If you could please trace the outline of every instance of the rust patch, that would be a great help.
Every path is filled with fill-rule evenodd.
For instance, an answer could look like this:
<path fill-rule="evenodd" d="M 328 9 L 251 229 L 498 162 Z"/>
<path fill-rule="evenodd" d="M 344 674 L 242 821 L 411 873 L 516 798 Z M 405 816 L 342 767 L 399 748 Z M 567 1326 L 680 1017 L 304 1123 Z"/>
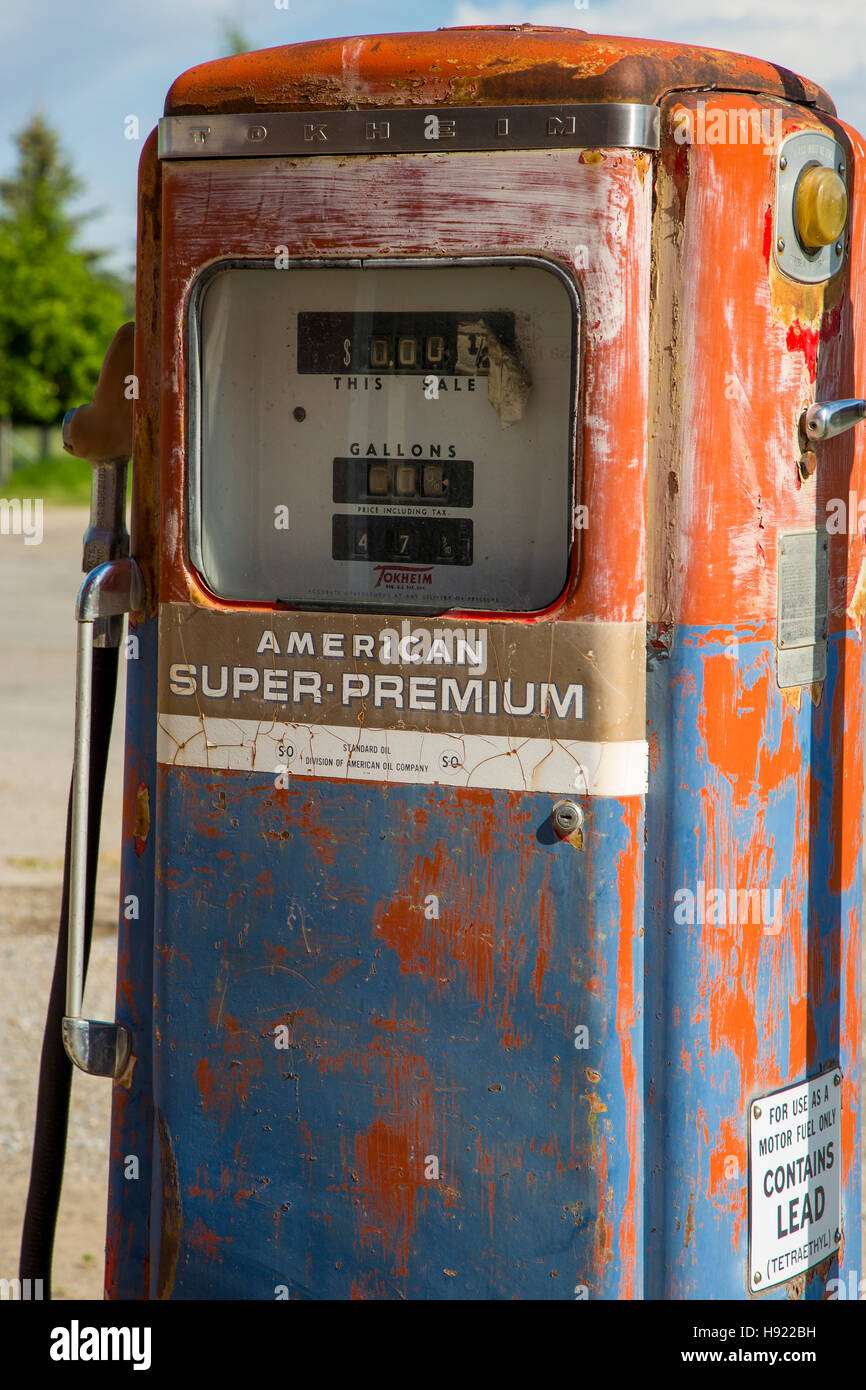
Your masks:
<path fill-rule="evenodd" d="M 150 827 L 149 791 L 146 785 L 142 783 L 137 789 L 135 804 L 135 817 L 132 831 L 135 849 L 137 856 L 141 857 L 145 849 Z"/>
<path fill-rule="evenodd" d="M 355 106 L 366 107 L 452 103 L 506 104 L 511 102 L 624 101 L 657 104 L 667 92 L 682 88 L 761 92 L 834 111 L 833 103 L 822 89 L 779 66 L 723 51 L 659 41 L 599 35 L 575 29 L 538 27 L 526 25 L 459 27 L 444 31 L 346 37 L 277 47 L 197 65 L 175 81 L 166 99 L 165 114 Z"/>
<path fill-rule="evenodd" d="M 606 1265 L 614 1260 L 615 1256 L 609 1242 L 609 1233 L 604 1210 L 603 1201 L 599 1207 L 598 1215 L 595 1225 L 595 1257 L 602 1271 Z"/>
<path fill-rule="evenodd" d="M 137 1060 L 135 1054 L 131 1052 L 125 1069 L 121 1076 L 115 1079 L 115 1085 L 119 1086 L 129 1091 L 132 1085 L 133 1075 Z"/>
<path fill-rule="evenodd" d="M 643 184 L 646 176 L 652 169 L 652 159 L 649 154 L 641 152 L 634 155 L 634 162 L 641 184 Z"/>
<path fill-rule="evenodd" d="M 650 427 L 648 445 L 647 512 L 658 519 L 647 539 L 647 620 L 667 627 L 673 620 L 675 608 L 676 535 L 680 505 L 682 458 L 672 423 L 681 418 L 687 355 L 682 349 L 683 312 L 680 300 L 690 172 L 688 145 L 673 141 L 673 118 L 677 108 L 667 104 L 660 112 L 661 140 L 654 193 L 655 210 L 652 223 L 649 394 Z"/>
<path fill-rule="evenodd" d="M 686 1218 L 685 1229 L 685 1248 L 688 1248 L 694 1236 L 695 1225 L 694 1218 L 694 1194 L 690 1194 L 689 1204 Z"/>
<path fill-rule="evenodd" d="M 858 635 L 862 640 L 864 615 L 866 611 L 866 557 L 861 563 L 851 603 L 847 610 L 848 615 L 854 623 Z"/>
<path fill-rule="evenodd" d="M 130 521 L 131 551 L 135 556 L 144 577 L 148 616 L 153 616 L 157 610 L 159 573 L 159 455 L 161 303 L 162 171 L 157 148 L 157 133 L 154 129 L 146 141 L 140 161 L 138 203 L 139 235 L 135 321 L 135 369 L 139 384 L 139 394 L 133 409 L 132 503 Z"/>
<path fill-rule="evenodd" d="M 189 1246 L 206 1259 L 215 1261 L 219 1258 L 220 1246 L 231 1242 L 233 1238 L 229 1236 L 221 1236 L 207 1227 L 199 1216 L 195 1221 L 188 1237 Z"/>
<path fill-rule="evenodd" d="M 212 1066 L 206 1056 L 200 1059 L 194 1073 L 205 1113 L 213 1112 L 219 1114 L 224 1129 L 237 1105 L 243 1109 L 248 1099 L 251 1076 L 262 1074 L 262 1064 L 259 1041 L 240 1026 L 233 1016 L 222 1013 L 222 999 L 219 1006 L 211 1009 L 211 1021 L 214 1028 L 223 1030 L 223 1055 Z"/>
<path fill-rule="evenodd" d="M 359 1247 L 379 1252 L 391 1264 L 390 1277 L 399 1281 L 408 1277 L 412 1235 L 419 1207 L 438 1194 L 428 1189 L 422 1178 L 424 1154 L 438 1153 L 445 1173 L 448 1157 L 434 1119 L 434 1097 L 426 1065 L 421 1058 L 404 1058 L 377 1043 L 367 1056 L 356 1058 L 356 1064 L 362 1071 L 389 1077 L 391 1100 L 388 1117 L 378 1118 L 354 1136 L 354 1168 L 345 1167 L 344 1187 L 358 1207 L 355 1241 Z M 447 1206 L 460 1196 L 449 1186 Z"/>
<path fill-rule="evenodd" d="M 161 1113 L 157 1110 L 156 1119 L 159 1147 L 162 1201 L 161 1214 L 161 1235 L 155 1299 L 164 1301 L 172 1295 L 182 1230 L 182 1211 L 178 1171 L 171 1138 Z"/>

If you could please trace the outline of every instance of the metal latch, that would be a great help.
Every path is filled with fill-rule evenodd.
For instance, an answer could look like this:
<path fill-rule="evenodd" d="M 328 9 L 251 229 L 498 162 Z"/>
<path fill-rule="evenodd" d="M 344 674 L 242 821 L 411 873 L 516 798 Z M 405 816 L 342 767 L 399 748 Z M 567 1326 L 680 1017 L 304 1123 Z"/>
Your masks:
<path fill-rule="evenodd" d="M 814 403 L 803 412 L 800 421 L 800 430 L 807 440 L 814 441 L 828 439 L 846 431 L 866 419 L 866 400 L 854 398 L 832 402 Z"/>

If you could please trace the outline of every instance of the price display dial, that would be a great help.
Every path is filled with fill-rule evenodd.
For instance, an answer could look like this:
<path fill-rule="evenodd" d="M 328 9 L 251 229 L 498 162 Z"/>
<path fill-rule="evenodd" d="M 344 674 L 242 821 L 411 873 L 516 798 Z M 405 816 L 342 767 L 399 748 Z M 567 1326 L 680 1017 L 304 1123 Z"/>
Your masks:
<path fill-rule="evenodd" d="M 515 261 L 276 268 L 250 264 L 219 267 L 200 281 L 191 327 L 190 549 L 192 561 L 215 594 L 233 600 L 358 609 L 535 611 L 555 601 L 567 582 L 571 538 L 578 303 L 569 281 L 551 264 L 527 258 Z"/>

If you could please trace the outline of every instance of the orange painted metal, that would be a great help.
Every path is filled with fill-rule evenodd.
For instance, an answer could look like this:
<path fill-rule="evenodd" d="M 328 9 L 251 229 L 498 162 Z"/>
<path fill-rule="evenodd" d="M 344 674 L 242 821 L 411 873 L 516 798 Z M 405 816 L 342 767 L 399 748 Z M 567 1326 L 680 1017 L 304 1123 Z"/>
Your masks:
<path fill-rule="evenodd" d="M 666 1218 L 648 1244 L 648 1282 L 665 1298 L 685 1298 L 713 1290 L 698 1252 L 748 1259 L 747 1189 L 730 1176 L 748 1170 L 746 1114 L 753 1099 L 837 1063 L 842 1067 L 842 1185 L 855 1195 L 860 1181 L 859 964 L 863 772 L 863 575 L 866 570 L 866 533 L 855 509 L 866 488 L 866 435 L 853 431 L 819 445 L 815 473 L 802 477 L 798 420 L 809 403 L 862 395 L 866 387 L 863 196 L 864 146 L 857 132 L 799 106 L 737 95 L 680 93 L 664 101 L 656 186 L 648 528 L 649 634 L 661 657 L 650 698 L 652 755 L 648 850 L 657 865 L 648 921 L 668 931 L 674 892 L 686 886 L 776 884 L 785 909 L 777 931 L 679 926 L 680 944 L 655 954 L 655 967 L 672 973 L 666 1003 L 675 1005 L 664 1101 L 647 1125 L 656 1157 L 663 1153 Z M 848 257 L 841 273 L 816 285 L 799 284 L 779 272 L 773 254 L 773 216 L 779 144 L 789 133 L 825 130 L 846 148 L 852 214 Z M 815 531 L 829 534 L 829 631 L 839 650 L 839 672 L 813 687 L 778 690 L 775 666 L 779 535 Z M 679 144 L 674 137 L 677 112 L 690 111 L 694 131 L 699 104 L 705 128 L 737 129 L 737 112 L 769 112 L 773 134 L 770 146 L 747 139 Z M 837 1272 L 829 1262 L 788 1284 L 789 1297 L 820 1297 L 821 1284 Z M 670 1115 L 693 1115 L 694 1142 L 670 1143 Z M 832 533 L 833 498 L 844 500 L 848 534 Z M 663 1046 L 650 1066 L 660 1086 L 665 1071 Z M 717 1111 L 710 1079 L 729 1096 Z M 853 1206 L 848 1226 L 856 1248 L 858 1228 Z"/>
<path fill-rule="evenodd" d="M 671 91 L 721 90 L 759 93 L 835 112 L 831 99 L 820 87 L 776 65 L 727 52 L 657 41 L 599 35 L 577 30 L 520 25 L 482 27 L 332 39 L 270 49 L 195 66 L 175 81 L 166 97 L 165 114 L 203 114 L 207 112 L 308 109 L 349 106 L 407 106 L 574 102 L 629 102 L 657 104 Z"/>
<path fill-rule="evenodd" d="M 184 559 L 185 420 L 182 390 L 189 294 L 198 272 L 219 260 L 242 256 L 273 260 L 277 246 L 286 244 L 292 257 L 447 256 L 540 252 L 568 268 L 577 282 L 584 306 L 584 381 L 593 405 L 582 417 L 582 496 L 594 523 L 579 534 L 580 576 L 563 612 L 565 617 L 618 621 L 641 620 L 645 614 L 645 504 L 651 178 L 649 157 L 639 152 L 511 154 L 413 155 L 372 160 L 364 156 L 319 159 L 181 162 L 164 166 L 163 288 L 164 292 L 163 357 L 171 365 L 171 388 L 163 400 L 161 444 L 164 500 L 162 601 L 191 601 L 207 606 L 214 601 Z M 626 508 L 612 468 L 613 455 L 628 460 L 629 504 Z M 585 267 L 576 269 L 587 248 L 592 248 Z"/>

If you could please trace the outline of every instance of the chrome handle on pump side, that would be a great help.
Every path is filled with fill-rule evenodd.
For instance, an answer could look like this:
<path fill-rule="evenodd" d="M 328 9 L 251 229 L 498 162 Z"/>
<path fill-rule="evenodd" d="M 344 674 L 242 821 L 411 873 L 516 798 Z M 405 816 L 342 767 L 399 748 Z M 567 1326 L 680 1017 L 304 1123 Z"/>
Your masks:
<path fill-rule="evenodd" d="M 119 640 L 119 618 L 144 607 L 144 583 L 138 566 L 132 558 L 120 558 L 97 565 L 87 576 L 79 592 L 76 608 L 78 626 L 70 870 L 70 898 L 66 992 L 66 1011 L 62 1026 L 63 1045 L 72 1062 L 84 1072 L 118 1078 L 125 1070 L 131 1051 L 131 1036 L 123 1025 L 82 1018 L 84 975 L 87 860 L 88 854 L 89 792 L 93 651 L 96 639 L 115 645 Z M 94 631 L 99 624 L 100 636 Z"/>
<path fill-rule="evenodd" d="M 856 398 L 822 403 L 813 403 L 803 414 L 800 422 L 802 433 L 808 441 L 828 439 L 846 431 L 866 419 L 866 400 Z"/>

